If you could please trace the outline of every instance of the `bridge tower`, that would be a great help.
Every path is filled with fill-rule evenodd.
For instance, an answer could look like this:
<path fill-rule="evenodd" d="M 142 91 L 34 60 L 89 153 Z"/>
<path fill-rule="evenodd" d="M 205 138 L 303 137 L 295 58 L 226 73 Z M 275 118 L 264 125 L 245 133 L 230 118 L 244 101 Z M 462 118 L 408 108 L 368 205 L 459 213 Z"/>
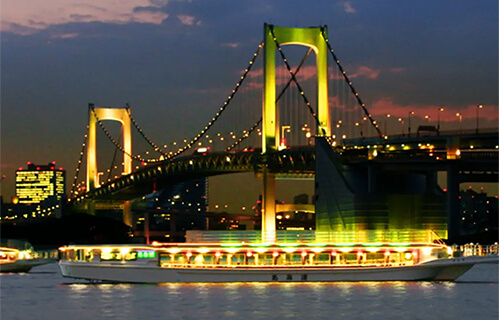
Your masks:
<path fill-rule="evenodd" d="M 89 191 L 99 187 L 97 163 L 96 126 L 98 121 L 105 120 L 111 120 L 120 122 L 122 126 L 122 134 L 124 153 L 123 158 L 124 168 L 123 175 L 132 173 L 132 160 L 130 156 L 132 151 L 131 130 L 131 121 L 126 108 L 95 108 L 93 104 L 89 104 L 89 126 L 87 152 L 87 167 L 86 186 Z"/>
<path fill-rule="evenodd" d="M 103 120 L 110 120 L 120 122 L 122 126 L 123 154 L 123 160 L 124 168 L 123 175 L 132 173 L 132 159 L 130 156 L 132 153 L 131 126 L 131 121 L 126 108 L 95 108 L 93 104 L 89 104 L 89 123 L 87 149 L 87 165 L 86 186 L 88 191 L 98 188 L 100 186 L 98 178 L 97 157 L 96 130 L 97 122 Z M 130 225 L 131 223 L 131 214 L 130 201 L 125 201 L 124 206 L 123 219 L 125 224 Z M 88 205 L 88 210 L 89 214 L 95 214 L 95 205 L 92 201 Z"/>
<path fill-rule="evenodd" d="M 327 32 L 326 27 L 297 28 L 281 27 L 264 24 L 264 90 L 262 108 L 263 127 L 262 142 L 262 155 L 278 151 L 280 127 L 276 105 L 275 53 L 277 48 L 276 40 L 280 46 L 287 45 L 299 45 L 312 48 L 316 55 L 317 83 L 317 110 L 318 122 L 317 134 L 323 136 L 330 136 L 331 130 L 328 101 L 328 48 L 324 37 Z M 262 242 L 276 242 L 276 228 L 275 175 L 264 165 L 263 172 L 262 234 Z"/>

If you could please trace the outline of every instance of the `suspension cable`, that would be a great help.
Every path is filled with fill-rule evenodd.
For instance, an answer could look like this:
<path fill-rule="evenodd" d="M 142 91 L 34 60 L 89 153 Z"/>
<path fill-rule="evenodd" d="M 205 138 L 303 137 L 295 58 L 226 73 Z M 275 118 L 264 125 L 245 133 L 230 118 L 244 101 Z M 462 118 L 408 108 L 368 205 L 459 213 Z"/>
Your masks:
<path fill-rule="evenodd" d="M 333 58 L 350 89 L 359 104 L 368 118 L 370 122 L 377 132 L 379 137 L 383 137 L 383 135 L 375 121 L 367 110 L 366 106 L 361 99 L 358 92 L 354 88 L 352 83 L 343 68 L 338 58 L 331 47 L 329 43 L 329 39 L 325 33 L 325 27 L 321 27 L 321 33 L 325 41 L 329 51 L 331 52 Z"/>
<path fill-rule="evenodd" d="M 263 119 L 262 120 L 262 116 L 247 132 L 246 134 L 245 134 L 230 146 L 224 150 L 227 152 L 230 151 L 246 139 L 261 123 Z M 300 70 L 303 65 L 306 61 L 313 49 L 309 48 L 307 52 L 296 69 L 294 73 L 296 76 Z M 277 98 L 276 99 L 276 103 L 278 102 L 287 90 L 293 81 L 293 80 L 294 79 L 290 78 L 284 87 L 280 92 Z"/>
<path fill-rule="evenodd" d="M 111 142 L 120 149 L 120 151 L 135 160 L 143 162 L 154 163 L 172 159 L 189 149 L 200 139 L 201 139 L 225 110 L 230 103 L 240 87 L 246 78 L 262 48 L 264 44 L 262 41 L 259 45 L 243 74 L 240 78 L 232 92 L 219 110 L 208 124 L 204 128 L 200 133 L 193 138 L 191 140 L 188 144 L 181 148 L 173 154 L 168 154 L 160 149 L 155 143 L 144 134 L 143 130 L 139 127 L 137 122 L 134 120 L 129 111 L 129 106 L 127 103 L 127 113 L 131 119 L 132 122 L 139 132 L 154 149 L 156 151 L 162 154 L 165 158 L 155 159 L 145 159 L 139 156 L 136 156 L 125 151 L 121 145 L 111 136 L 106 128 L 97 116 L 94 109 L 92 109 L 99 125 Z"/>
<path fill-rule="evenodd" d="M 205 134 L 212 126 L 215 122 L 225 110 L 230 103 L 240 87 L 243 83 L 252 67 L 256 59 L 260 53 L 262 48 L 263 48 L 264 42 L 259 44 L 258 48 L 249 62 L 248 66 L 245 70 L 243 75 L 241 76 L 239 81 L 237 82 L 235 87 L 224 103 L 219 112 L 218 111 L 209 123 L 205 126 L 203 130 L 201 130 L 199 134 L 192 138 L 190 142 L 182 148 L 181 148 L 176 152 L 172 155 L 167 156 L 167 160 L 175 157 L 187 150 L 191 148 L 198 140 L 202 138 Z"/>
<path fill-rule="evenodd" d="M 87 138 L 88 136 L 89 127 L 87 124 L 87 130 L 84 136 L 82 147 L 76 170 L 75 169 L 75 174 L 72 186 L 71 195 L 77 196 L 77 189 L 76 191 L 77 186 L 77 182 L 82 163 L 83 158 L 86 147 Z"/>
<path fill-rule="evenodd" d="M 109 140 L 123 153 L 134 160 L 144 162 L 149 162 L 149 163 L 153 162 L 157 162 L 157 160 L 145 159 L 139 156 L 136 156 L 125 151 L 124 149 L 111 135 L 98 117 L 94 107 L 93 106 L 91 110 L 96 118 L 97 122 Z"/>
<path fill-rule="evenodd" d="M 132 110 L 131 109 L 128 103 L 126 103 L 126 107 L 125 109 L 134 126 L 138 131 L 141 135 L 155 151 L 160 153 L 161 155 L 166 156 L 167 156 L 167 153 L 160 149 L 152 140 L 147 137 L 136 121 L 133 117 L 130 110 Z"/>
<path fill-rule="evenodd" d="M 109 170 L 108 177 L 107 176 L 107 180 L 108 182 L 111 178 L 114 166 L 116 159 L 117 153 L 119 149 L 116 147 L 115 147 L 111 163 Z M 123 126 L 121 129 L 121 133 L 119 137 L 120 137 L 119 139 L 121 140 L 121 137 L 123 133 Z M 120 141 L 117 142 L 120 143 Z"/>

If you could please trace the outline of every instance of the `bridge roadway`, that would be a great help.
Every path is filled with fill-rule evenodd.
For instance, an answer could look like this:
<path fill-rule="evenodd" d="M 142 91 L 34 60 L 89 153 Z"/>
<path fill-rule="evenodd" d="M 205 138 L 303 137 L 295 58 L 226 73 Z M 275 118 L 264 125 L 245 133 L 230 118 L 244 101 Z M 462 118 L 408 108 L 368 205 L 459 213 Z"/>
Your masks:
<path fill-rule="evenodd" d="M 126 201 L 141 197 L 170 185 L 191 179 L 223 174 L 247 172 L 258 172 L 262 166 L 268 166 L 278 177 L 313 178 L 315 170 L 315 150 L 313 146 L 302 146 L 285 149 L 268 156 L 261 155 L 261 150 L 230 152 L 219 152 L 179 157 L 175 159 L 143 167 L 129 175 L 123 176 L 104 184 L 72 201 L 73 205 L 86 200 L 105 201 Z M 490 134 L 480 134 L 458 139 L 461 154 L 455 159 L 448 159 L 447 152 L 449 141 L 455 141 L 456 136 L 424 137 L 399 137 L 395 139 L 372 139 L 348 140 L 349 146 L 336 148 L 344 165 L 355 166 L 377 165 L 386 170 L 405 172 L 451 171 L 459 173 L 457 183 L 468 181 L 479 182 L 496 182 L 499 173 L 498 162 L 499 148 L 496 149 L 498 133 Z M 432 143 L 434 148 L 421 148 L 418 144 Z M 469 148 L 473 143 L 473 149 Z"/>

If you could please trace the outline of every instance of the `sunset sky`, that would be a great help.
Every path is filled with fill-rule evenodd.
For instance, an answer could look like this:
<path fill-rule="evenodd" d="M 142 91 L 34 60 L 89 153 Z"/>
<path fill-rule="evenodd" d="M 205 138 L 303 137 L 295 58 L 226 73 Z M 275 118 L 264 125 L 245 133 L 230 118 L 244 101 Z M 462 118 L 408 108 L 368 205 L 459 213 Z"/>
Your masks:
<path fill-rule="evenodd" d="M 102 106 L 123 107 L 126 102 L 132 104 L 135 118 L 158 143 L 196 134 L 227 96 L 255 48 L 261 42 L 264 23 L 293 27 L 327 25 L 331 43 L 346 69 L 356 78 L 356 88 L 370 106 L 370 111 L 374 116 L 389 113 L 404 117 L 412 109 L 419 115 L 435 113 L 438 107 L 445 106 L 446 110 L 441 117 L 447 129 L 458 126 L 457 112 L 463 113 L 463 126 L 474 128 L 477 104 L 482 104 L 484 108 L 480 115 L 482 127 L 498 127 L 498 2 L 489 0 L 421 1 L 373 0 L 333 1 L 329 0 L 307 1 L 285 0 L 274 1 L 210 0 L 131 0 L 109 1 L 87 0 L 3 0 L 1 10 L 1 148 L 2 192 L 7 201 L 14 193 L 15 170 L 30 161 L 39 165 L 55 161 L 68 171 L 68 180 L 72 179 L 87 124 L 89 102 Z"/>

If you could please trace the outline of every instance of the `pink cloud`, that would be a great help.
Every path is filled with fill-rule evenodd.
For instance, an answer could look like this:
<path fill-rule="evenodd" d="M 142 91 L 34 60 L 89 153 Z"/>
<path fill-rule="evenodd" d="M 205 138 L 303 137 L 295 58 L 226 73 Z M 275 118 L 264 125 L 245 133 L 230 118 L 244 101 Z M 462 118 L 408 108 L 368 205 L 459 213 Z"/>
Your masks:
<path fill-rule="evenodd" d="M 350 13 L 355 13 L 357 12 L 355 8 L 354 8 L 350 2 L 346 1 L 347 2 L 343 2 L 342 4 L 345 12 Z"/>
<path fill-rule="evenodd" d="M 380 69 L 376 70 L 371 68 L 367 66 L 358 66 L 355 72 L 350 75 L 349 74 L 349 78 L 365 77 L 369 79 L 377 79 L 380 73 Z"/>
<path fill-rule="evenodd" d="M 51 38 L 54 39 L 65 39 L 76 38 L 78 35 L 78 33 L 66 33 L 64 34 L 60 34 L 52 35 Z"/>
<path fill-rule="evenodd" d="M 154 5 L 148 0 L 126 0 L 114 1 L 88 0 L 80 0 L 76 3 L 65 0 L 47 0 L 43 1 L 21 0 L 7 1 L 2 7 L 2 18 L 1 31 L 6 31 L 18 34 L 32 34 L 45 29 L 51 26 L 76 22 L 101 22 L 119 24 L 124 24 L 132 22 L 158 24 L 168 17 L 168 14 L 162 12 L 151 10 L 133 10 L 138 7 L 160 7 L 160 5 Z"/>
<path fill-rule="evenodd" d="M 397 67 L 399 68 L 392 68 L 391 67 L 390 72 L 395 73 L 400 73 L 406 70 L 406 69 L 402 67 Z"/>
<path fill-rule="evenodd" d="M 476 119 L 477 111 L 477 105 L 469 105 L 465 107 L 449 106 L 443 107 L 444 111 L 439 111 L 442 106 L 436 105 L 402 105 L 395 103 L 393 98 L 389 97 L 384 97 L 367 106 L 367 108 L 374 118 L 382 119 L 389 113 L 392 117 L 397 117 L 407 118 L 410 111 L 414 112 L 413 118 L 414 117 L 425 119 L 425 116 L 430 117 L 429 121 L 436 121 L 438 117 L 443 121 L 453 122 L 459 120 L 457 113 L 461 114 L 464 119 Z M 492 105 L 484 105 L 479 114 L 479 118 L 498 121 L 499 117 L 499 107 Z"/>
<path fill-rule="evenodd" d="M 364 66 L 360 66 L 350 67 L 350 69 L 355 71 L 349 73 L 348 71 L 346 74 L 350 80 L 351 79 L 363 77 L 369 79 L 377 79 L 382 70 L 378 69 L 374 69 L 368 66 Z M 330 69 L 330 74 L 329 79 L 334 80 L 343 80 L 344 78 L 342 74 L 338 71 L 336 71 L 332 72 Z"/>
<path fill-rule="evenodd" d="M 235 48 L 239 47 L 240 43 L 223 43 L 222 46 L 233 48 Z"/>
<path fill-rule="evenodd" d="M 189 15 L 177 15 L 177 17 L 180 21 L 182 24 L 190 26 L 197 26 L 201 25 L 201 20 L 195 20 L 197 19 L 193 16 Z"/>

